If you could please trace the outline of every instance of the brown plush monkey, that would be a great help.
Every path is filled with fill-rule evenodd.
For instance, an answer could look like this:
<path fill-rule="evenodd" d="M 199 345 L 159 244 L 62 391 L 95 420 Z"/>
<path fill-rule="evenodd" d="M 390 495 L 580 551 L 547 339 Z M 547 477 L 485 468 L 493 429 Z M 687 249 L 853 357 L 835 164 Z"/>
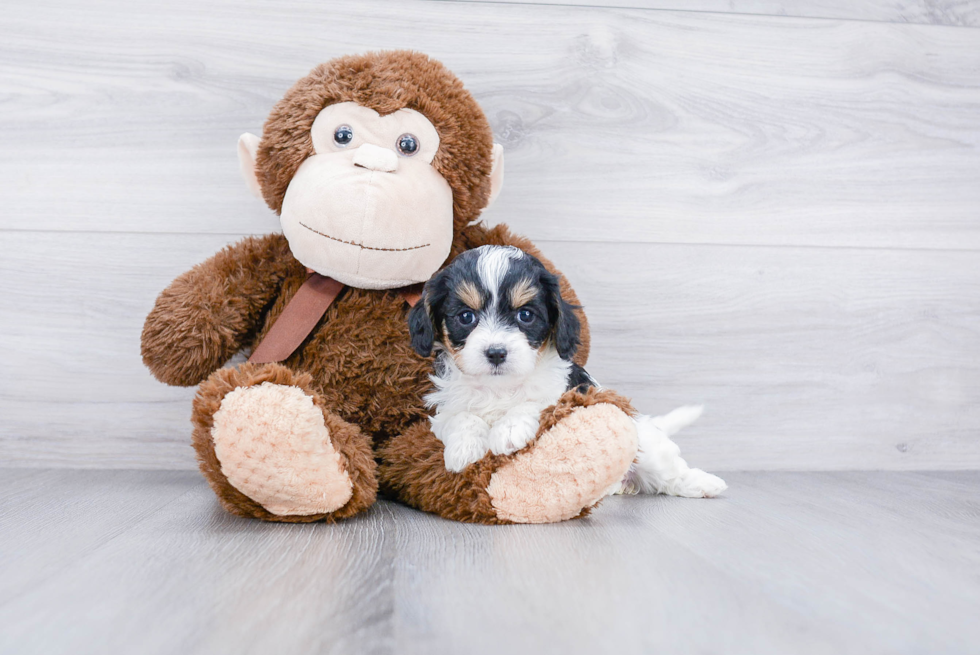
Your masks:
<path fill-rule="evenodd" d="M 516 245 L 553 267 L 528 240 L 512 235 L 504 225 L 490 229 L 475 221 L 499 189 L 504 161 L 482 111 L 458 79 L 441 64 L 419 53 L 401 51 L 344 57 L 319 66 L 292 87 L 270 113 L 261 138 L 245 134 L 238 143 L 242 170 L 253 191 L 280 215 L 283 233 L 243 239 L 178 278 L 159 296 L 141 335 L 143 360 L 156 377 L 169 385 L 201 385 L 193 406 L 194 444 L 202 471 L 225 508 L 234 514 L 276 521 L 300 522 L 346 518 L 370 507 L 379 491 L 415 507 L 461 521 L 492 523 L 559 521 L 586 514 L 625 473 L 637 451 L 636 433 L 628 402 L 610 391 L 569 392 L 542 414 L 538 437 L 523 450 L 508 456 L 490 455 L 457 474 L 445 470 L 442 443 L 431 434 L 422 396 L 430 390 L 430 362 L 412 351 L 407 326 L 406 286 L 425 281 L 458 252 L 485 244 Z M 220 368 L 241 349 L 253 353 L 252 361 L 234 368 Z M 583 334 L 576 361 L 584 365 L 589 345 L 587 324 L 582 314 Z M 562 277 L 563 296 L 576 303 L 575 294 Z M 310 306 L 307 296 L 322 298 Z"/>

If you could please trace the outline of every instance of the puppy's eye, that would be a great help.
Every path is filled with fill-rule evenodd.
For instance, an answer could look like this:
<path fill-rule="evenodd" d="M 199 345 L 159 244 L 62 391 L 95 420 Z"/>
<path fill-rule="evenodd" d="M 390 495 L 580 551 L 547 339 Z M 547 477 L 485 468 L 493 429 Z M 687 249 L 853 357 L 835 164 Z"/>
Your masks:
<path fill-rule="evenodd" d="M 522 323 L 528 324 L 532 323 L 536 319 L 535 314 L 531 311 L 527 309 L 522 309 L 517 313 L 518 320 Z"/>
<path fill-rule="evenodd" d="M 475 322 L 476 317 L 473 311 L 466 310 L 461 313 L 456 317 L 459 323 L 466 326 L 471 325 Z"/>
<path fill-rule="evenodd" d="M 352 128 L 348 125 L 342 125 L 335 128 L 334 137 L 335 144 L 341 147 L 345 147 L 351 143 L 354 135 Z"/>
<path fill-rule="evenodd" d="M 417 138 L 413 134 L 406 133 L 397 138 L 397 146 L 398 152 L 404 156 L 409 157 L 415 155 L 418 151 L 420 144 Z"/>

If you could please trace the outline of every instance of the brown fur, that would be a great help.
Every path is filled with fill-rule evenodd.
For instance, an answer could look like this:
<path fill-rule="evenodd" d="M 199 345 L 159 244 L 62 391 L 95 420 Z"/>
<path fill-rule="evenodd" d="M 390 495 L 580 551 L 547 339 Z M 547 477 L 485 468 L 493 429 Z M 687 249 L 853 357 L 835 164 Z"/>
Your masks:
<path fill-rule="evenodd" d="M 142 358 L 153 374 L 164 383 L 187 386 L 203 382 L 193 406 L 194 442 L 202 471 L 226 509 L 238 515 L 281 521 L 336 520 L 361 511 L 374 501 L 377 488 L 372 447 L 385 461 L 383 478 L 388 491 L 411 505 L 464 521 L 497 522 L 486 494 L 490 474 L 507 458 L 490 457 L 458 475 L 445 472 L 441 444 L 430 434 L 422 398 L 430 389 L 431 359 L 420 358 L 411 348 L 406 318 L 408 307 L 399 292 L 345 288 L 304 343 L 283 364 L 244 365 L 237 369 L 219 369 L 236 351 L 254 349 L 308 276 L 305 269 L 292 255 L 282 234 L 245 238 L 179 277 L 161 293 L 146 321 L 142 337 Z M 268 117 L 257 158 L 257 171 L 266 202 L 278 212 L 287 186 L 301 162 L 313 152 L 309 131 L 318 112 L 328 104 L 352 100 L 384 114 L 406 107 L 420 111 L 432 121 L 440 135 L 440 147 L 433 164 L 453 189 L 455 232 L 450 258 L 480 245 L 514 245 L 537 257 L 550 271 L 558 272 L 533 244 L 502 225 L 489 229 L 473 222 L 489 198 L 492 142 L 489 125 L 475 101 L 442 65 L 418 53 L 396 52 L 342 58 L 322 65 L 294 85 Z M 229 390 L 266 381 L 296 385 L 315 400 L 355 487 L 349 504 L 327 516 L 275 516 L 234 488 L 221 472 L 211 438 L 214 413 Z M 576 310 L 582 325 L 581 345 L 573 360 L 584 366 L 589 353 L 589 328 L 583 311 Z M 564 299 L 578 305 L 578 299 L 565 278 L 560 278 Z M 589 396 L 567 402 L 589 402 Z"/>
<path fill-rule="evenodd" d="M 423 511 L 434 513 L 448 519 L 474 523 L 495 524 L 510 523 L 497 517 L 487 490 L 492 473 L 508 458 L 500 456 L 489 455 L 457 474 L 446 470 L 444 460 L 444 446 L 430 430 L 426 421 L 414 425 L 401 435 L 392 439 L 378 450 L 381 463 L 379 470 L 379 479 L 382 493 Z"/>
<path fill-rule="evenodd" d="M 285 238 L 268 237 L 250 237 L 224 249 L 174 280 L 159 296 L 145 322 L 141 340 L 142 360 L 157 379 L 170 385 L 191 386 L 198 384 L 237 352 L 251 342 L 269 305 L 280 293 L 285 279 L 305 276 L 305 268 L 292 257 Z"/>

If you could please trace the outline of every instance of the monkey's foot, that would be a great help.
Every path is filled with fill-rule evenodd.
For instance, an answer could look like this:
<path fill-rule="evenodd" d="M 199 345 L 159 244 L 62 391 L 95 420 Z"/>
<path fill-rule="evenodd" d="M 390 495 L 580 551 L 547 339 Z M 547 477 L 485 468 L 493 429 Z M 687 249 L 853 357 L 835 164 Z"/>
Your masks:
<path fill-rule="evenodd" d="M 576 397 L 566 395 L 548 417 L 542 412 L 542 428 L 536 441 L 494 472 L 487 489 L 498 518 L 516 523 L 538 523 L 555 522 L 577 517 L 586 513 L 620 483 L 637 453 L 637 435 L 635 424 L 617 399 L 607 398 L 613 402 L 596 402 L 587 406 L 578 404 Z"/>
<path fill-rule="evenodd" d="M 325 409 L 316 393 L 309 389 L 309 379 L 277 364 L 247 365 L 239 369 L 221 369 L 203 384 L 195 402 L 195 442 L 202 469 L 225 508 L 236 514 L 271 520 L 299 522 L 341 518 L 355 513 L 373 503 L 376 492 L 373 456 L 367 440 L 359 430 Z"/>
<path fill-rule="evenodd" d="M 457 473 L 445 470 L 443 444 L 430 432 L 428 422 L 421 422 L 388 442 L 379 452 L 382 462 L 379 473 L 382 489 L 405 503 L 449 519 L 479 523 L 536 523 L 555 522 L 586 515 L 603 497 L 618 486 L 637 453 L 637 434 L 629 402 L 613 392 L 591 389 L 586 393 L 568 392 L 552 407 L 542 412 L 537 438 L 527 447 L 512 455 L 488 455 Z"/>
<path fill-rule="evenodd" d="M 222 471 L 232 485 L 274 514 L 312 515 L 334 512 L 348 502 L 352 495 L 353 485 L 330 438 L 321 410 L 314 405 L 313 399 L 297 387 L 265 382 L 257 386 L 238 388 L 225 396 L 215 416 L 211 434 Z"/>

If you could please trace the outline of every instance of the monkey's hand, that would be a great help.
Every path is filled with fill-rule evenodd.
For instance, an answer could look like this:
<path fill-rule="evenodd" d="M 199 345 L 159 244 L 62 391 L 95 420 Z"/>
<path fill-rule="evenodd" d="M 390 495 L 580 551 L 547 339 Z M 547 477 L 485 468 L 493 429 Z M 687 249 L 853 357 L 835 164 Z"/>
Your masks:
<path fill-rule="evenodd" d="M 177 278 L 160 294 L 144 325 L 141 340 L 142 360 L 157 379 L 170 385 L 189 386 L 198 384 L 243 347 L 245 339 L 256 329 L 263 314 L 280 289 L 283 280 L 293 267 L 302 272 L 302 266 L 289 254 L 288 245 L 282 235 L 275 234 L 262 237 L 249 237 L 225 249 Z"/>

